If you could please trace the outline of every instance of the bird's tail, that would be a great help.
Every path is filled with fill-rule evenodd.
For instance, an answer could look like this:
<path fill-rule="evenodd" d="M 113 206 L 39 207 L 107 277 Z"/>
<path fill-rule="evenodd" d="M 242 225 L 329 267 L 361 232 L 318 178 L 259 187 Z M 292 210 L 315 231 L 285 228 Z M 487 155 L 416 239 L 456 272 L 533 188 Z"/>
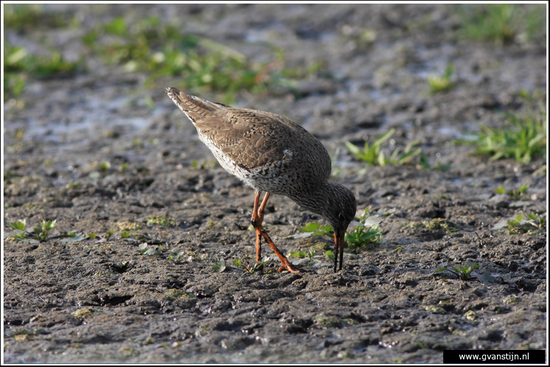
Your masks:
<path fill-rule="evenodd" d="M 217 109 L 228 106 L 216 102 L 212 102 L 192 95 L 188 95 L 174 87 L 169 87 L 165 89 L 167 94 L 180 110 L 185 113 L 190 120 L 194 123 L 199 118 L 206 117 L 216 111 Z"/>

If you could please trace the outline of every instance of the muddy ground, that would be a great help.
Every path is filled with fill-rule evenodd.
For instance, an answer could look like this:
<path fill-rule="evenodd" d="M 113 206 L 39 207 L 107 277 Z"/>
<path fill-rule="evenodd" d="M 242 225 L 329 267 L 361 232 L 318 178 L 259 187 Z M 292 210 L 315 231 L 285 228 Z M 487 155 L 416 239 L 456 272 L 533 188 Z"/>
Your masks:
<path fill-rule="evenodd" d="M 511 234 L 494 226 L 523 212 L 546 216 L 546 159 L 539 158 L 526 165 L 511 159 L 489 162 L 487 157 L 469 155 L 474 148 L 450 142 L 479 131 L 481 124 L 504 128 L 504 112 L 521 113 L 525 108 L 519 92 L 546 91 L 546 42 L 513 42 L 506 46 L 455 37 L 461 21 L 455 6 L 335 5 L 241 5 L 57 6 L 45 10 L 78 15 L 81 28 L 30 33 L 5 32 L 13 44 L 37 49 L 44 39 L 69 58 L 79 52 L 80 37 L 96 23 L 122 15 L 132 20 L 157 15 L 166 21 L 178 22 L 183 32 L 194 32 L 234 48 L 263 63 L 267 57 L 247 41 L 266 41 L 281 48 L 290 67 L 324 61 L 325 72 L 298 82 L 298 93 L 280 89 L 261 94 L 239 93 L 235 105 L 275 112 L 292 118 L 322 140 L 333 157 L 338 174 L 332 179 L 349 187 L 357 197 L 359 210 L 371 205 L 373 214 L 392 213 L 381 221 L 382 241 L 378 247 L 345 251 L 344 270 L 335 273 L 324 252 L 332 247 L 329 237 L 294 238 L 307 222 L 324 222 L 319 216 L 303 211 L 286 197 L 273 196 L 264 223 L 282 252 L 315 250 L 312 259 L 289 258 L 305 272 L 299 274 L 277 273 L 279 262 L 266 244 L 263 252 L 272 259 L 249 273 L 244 264 L 254 265 L 254 234 L 249 227 L 254 192 L 211 162 L 214 158 L 198 138 L 192 125 L 164 94 L 163 86 L 178 86 L 178 79 L 153 89 L 144 86 L 145 75 L 110 67 L 90 57 L 87 71 L 68 78 L 29 81 L 19 101 L 5 102 L 4 169 L 4 236 L 15 233 L 7 224 L 24 218 L 29 228 L 45 220 L 57 220 L 53 237 L 70 230 L 82 236 L 94 232 L 97 238 L 71 242 L 59 237 L 41 242 L 8 240 L 4 242 L 4 358 L 7 363 L 142 362 L 257 362 L 290 363 L 327 362 L 379 362 L 440 363 L 445 349 L 547 349 L 547 254 L 546 229 L 532 234 Z M 386 154 L 417 138 L 433 169 L 412 165 L 368 167 L 347 153 L 344 142 L 370 142 L 391 128 L 397 129 Z M 456 84 L 448 93 L 428 94 L 427 75 L 441 74 L 448 62 L 454 63 Z M 434 275 L 436 268 L 478 264 L 470 280 L 460 280 L 450 274 Z M 528 192 L 519 200 L 494 193 L 499 184 L 510 190 L 527 184 Z M 422 226 L 443 218 L 455 231 Z M 376 36 L 365 45 L 357 35 L 366 29 Z M 166 226 L 148 221 L 164 215 L 174 220 Z M 218 99 L 219 94 L 190 90 L 206 98 Z M 450 165 L 448 170 L 434 169 L 438 163 Z"/>

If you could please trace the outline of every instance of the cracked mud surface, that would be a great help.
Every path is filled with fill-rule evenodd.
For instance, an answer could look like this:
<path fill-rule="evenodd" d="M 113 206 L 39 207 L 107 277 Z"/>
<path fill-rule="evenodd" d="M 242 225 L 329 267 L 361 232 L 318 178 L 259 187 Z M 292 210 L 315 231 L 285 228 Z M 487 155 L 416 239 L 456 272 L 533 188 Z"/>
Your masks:
<path fill-rule="evenodd" d="M 471 156 L 472 147 L 449 143 L 479 129 L 480 124 L 503 126 L 503 111 L 522 112 L 520 90 L 547 90 L 545 48 L 528 44 L 500 46 L 470 41 L 455 41 L 449 36 L 459 20 L 450 6 L 303 6 L 204 6 L 198 5 L 108 6 L 55 7 L 51 10 L 81 13 L 84 29 L 98 20 L 125 14 L 136 19 L 156 15 L 167 21 L 178 21 L 186 29 L 238 49 L 248 57 L 262 59 L 245 39 L 272 42 L 283 50 L 288 65 L 303 65 L 323 59 L 334 78 L 310 78 L 300 82 L 298 96 L 283 92 L 241 96 L 235 105 L 283 114 L 300 123 L 324 143 L 340 171 L 333 179 L 354 191 L 361 210 L 370 205 L 375 214 L 392 213 L 381 222 L 382 245 L 362 250 L 345 249 L 344 269 L 336 274 L 323 254 L 333 246 L 329 238 L 294 238 L 300 226 L 322 219 L 281 196 L 272 196 L 263 223 L 282 252 L 315 250 L 312 260 L 300 260 L 301 274 L 278 273 L 279 262 L 266 244 L 262 252 L 273 259 L 253 273 L 245 271 L 246 262 L 253 268 L 255 249 L 254 232 L 248 229 L 254 192 L 212 162 L 213 156 L 199 140 L 192 125 L 164 94 L 163 88 L 148 89 L 143 86 L 144 76 L 107 68 L 100 63 L 74 78 L 28 82 L 24 109 L 5 104 L 4 231 L 10 233 L 8 223 L 24 218 L 30 228 L 44 220 L 57 220 L 57 232 L 96 233 L 97 239 L 73 242 L 55 239 L 38 243 L 11 240 L 3 243 L 5 363 L 143 362 L 261 362 L 284 363 L 333 362 L 382 362 L 441 363 L 444 349 L 546 349 L 547 229 L 537 234 L 510 234 L 492 227 L 523 212 L 546 215 L 546 176 L 536 173 L 546 160 L 522 164 L 510 159 L 491 162 L 485 157 Z M 451 164 L 448 170 L 425 169 L 411 165 L 371 167 L 350 157 L 343 142 L 370 142 L 391 128 L 396 128 L 392 150 L 418 138 L 431 163 Z M 448 61 L 453 61 L 459 80 L 449 93 L 428 95 L 425 75 L 442 71 Z M 68 54 L 85 30 L 72 30 L 78 34 L 44 33 L 52 44 Z M 437 268 L 478 264 L 471 280 L 432 275 Z M 376 40 L 366 48 L 343 34 L 364 27 L 376 31 Z M 520 202 L 494 192 L 499 184 L 511 189 L 527 184 L 527 195 Z M 445 219 L 456 231 L 423 227 L 421 223 Z M 166 215 L 175 221 L 167 226 L 148 223 L 150 218 Z M 6 35 L 29 44 L 37 41 L 20 34 Z M 148 96 L 156 103 L 152 110 L 142 101 Z M 211 100 L 216 96 L 188 90 Z"/>

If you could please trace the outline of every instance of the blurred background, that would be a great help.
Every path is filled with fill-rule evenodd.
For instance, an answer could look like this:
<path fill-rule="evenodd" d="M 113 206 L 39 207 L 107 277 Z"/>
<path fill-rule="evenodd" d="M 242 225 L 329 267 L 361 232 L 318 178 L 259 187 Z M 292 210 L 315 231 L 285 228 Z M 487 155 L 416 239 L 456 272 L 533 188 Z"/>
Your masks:
<path fill-rule="evenodd" d="M 155 120 L 166 119 L 165 86 L 174 86 L 206 98 L 243 107 L 253 107 L 288 115 L 322 138 L 336 137 L 359 143 L 368 140 L 367 132 L 383 132 L 393 127 L 404 129 L 409 141 L 420 138 L 415 129 L 437 129 L 448 138 L 463 139 L 466 132 L 479 132 L 480 125 L 500 126 L 504 117 L 482 112 L 523 108 L 525 98 L 539 100 L 546 89 L 546 13 L 544 5 L 390 5 L 286 5 L 198 4 L 166 5 L 76 5 L 4 4 L 4 114 L 8 137 L 47 140 L 72 144 L 99 132 L 108 137 L 142 129 Z M 30 107 L 40 118 L 28 115 Z"/>
<path fill-rule="evenodd" d="M 304 363 L 319 362 L 442 363 L 442 350 L 461 348 L 485 350 L 547 349 L 547 233 L 547 4 L 347 4 L 343 5 L 263 4 L 3 4 L 3 112 L 4 244 L 3 248 L 5 361 L 12 363 L 154 362 L 233 363 Z M 279 273 L 273 261 L 255 263 L 253 233 L 248 229 L 253 191 L 225 172 L 197 136 L 193 126 L 164 93 L 168 85 L 213 101 L 283 114 L 303 126 L 326 145 L 333 162 L 332 179 L 352 189 L 358 200 L 357 225 L 346 235 L 345 269 L 336 274 L 331 270 L 331 236 L 312 236 L 312 231 L 323 229 L 320 217 L 304 211 L 284 196 L 271 197 L 265 220 L 278 247 L 308 272 L 299 275 Z"/>

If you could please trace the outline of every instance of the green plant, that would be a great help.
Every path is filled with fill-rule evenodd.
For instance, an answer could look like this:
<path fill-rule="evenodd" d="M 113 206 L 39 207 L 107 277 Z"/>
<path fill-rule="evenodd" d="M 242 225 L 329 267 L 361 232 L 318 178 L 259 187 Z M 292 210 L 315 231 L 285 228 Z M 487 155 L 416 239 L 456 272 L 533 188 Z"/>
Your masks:
<path fill-rule="evenodd" d="M 20 232 L 10 236 L 6 237 L 18 240 L 32 240 L 36 241 L 43 242 L 49 239 L 69 237 L 73 237 L 76 235 L 71 232 L 66 232 L 60 235 L 53 237 L 49 236 L 50 232 L 56 227 L 56 220 L 50 221 L 42 221 L 41 224 L 34 226 L 32 233 L 26 230 L 26 220 L 18 220 L 17 222 L 13 222 L 9 224 L 11 228 Z"/>
<path fill-rule="evenodd" d="M 413 158 L 418 155 L 422 153 L 421 148 L 418 148 L 412 151 L 412 148 L 420 143 L 420 140 L 415 140 L 408 143 L 404 150 L 402 154 L 399 148 L 395 149 L 386 162 L 387 164 L 396 165 L 410 164 Z"/>
<path fill-rule="evenodd" d="M 547 126 L 545 106 L 539 102 L 539 111 L 535 111 L 528 105 L 526 111 L 522 117 L 518 117 L 505 111 L 506 121 L 509 126 L 508 130 L 490 128 L 486 126 L 481 126 L 481 132 L 477 135 L 477 139 L 471 141 L 467 140 L 461 140 L 455 141 L 455 144 L 468 144 L 476 146 L 477 150 L 471 154 L 477 155 L 490 154 L 490 161 L 506 158 L 514 158 L 517 162 L 528 163 L 533 159 L 537 157 L 544 157 L 546 153 L 547 135 Z"/>
<path fill-rule="evenodd" d="M 540 6 L 533 5 L 529 6 L 523 6 L 508 4 L 488 4 L 484 5 L 463 6 L 459 8 L 459 14 L 462 20 L 462 26 L 458 33 L 466 38 L 483 40 L 500 44 L 510 43 L 515 39 L 529 40 L 544 33 L 545 26 L 544 9 Z"/>
<path fill-rule="evenodd" d="M 99 55 L 106 64 L 120 66 L 127 72 L 145 72 L 149 75 L 146 84 L 151 85 L 160 77 L 177 77 L 183 88 L 190 89 L 202 88 L 226 93 L 223 102 L 227 103 L 233 100 L 232 94 L 241 89 L 246 89 L 254 93 L 265 92 L 269 87 L 278 86 L 288 87 L 292 85 L 286 75 L 293 77 L 304 77 L 317 71 L 316 63 L 297 74 L 284 69 L 284 55 L 280 50 L 268 45 L 270 49 L 274 50 L 275 60 L 266 64 L 254 62 L 236 50 L 220 43 L 191 33 L 182 33 L 180 25 L 163 22 L 156 16 L 129 23 L 122 16 L 95 28 L 83 36 L 83 43 L 93 52 Z"/>
<path fill-rule="evenodd" d="M 74 20 L 67 22 L 69 14 L 56 11 L 57 12 L 52 12 L 44 11 L 43 4 L 6 4 L 4 7 L 4 25 L 5 29 L 14 30 L 26 33 L 39 28 L 46 28 L 53 29 L 66 27 L 68 23 L 69 25 L 74 24 Z"/>
<path fill-rule="evenodd" d="M 521 234 L 526 233 L 530 234 L 539 233 L 546 227 L 546 219 L 544 216 L 540 216 L 534 213 L 529 213 L 525 215 L 521 213 L 513 219 L 507 222 L 508 234 Z"/>
<path fill-rule="evenodd" d="M 495 189 L 495 193 L 500 194 L 506 194 L 510 196 L 514 201 L 517 201 L 525 197 L 528 187 L 527 185 L 523 185 L 516 189 L 514 189 L 506 191 L 504 187 L 500 185 Z"/>
<path fill-rule="evenodd" d="M 370 206 L 365 209 L 363 214 L 359 218 L 361 225 L 354 227 L 353 232 L 345 234 L 345 240 L 350 248 L 361 248 L 363 247 L 379 245 L 381 240 L 381 236 L 382 230 L 378 230 L 378 223 L 374 223 L 367 229 L 367 221 L 371 207 Z"/>
<path fill-rule="evenodd" d="M 246 267 L 246 272 L 250 273 L 248 274 L 253 274 L 257 271 L 264 268 L 263 267 L 264 265 L 271 261 L 270 257 L 265 260 L 260 262 L 256 262 L 253 266 L 254 267 L 249 267 L 249 265 L 247 262 Z"/>
<path fill-rule="evenodd" d="M 307 255 L 308 260 L 311 261 L 312 261 L 314 254 L 315 256 L 315 252 L 316 251 L 312 250 L 308 252 L 304 251 L 291 251 L 289 255 L 289 256 L 294 257 L 301 259 L 305 258 Z"/>
<path fill-rule="evenodd" d="M 290 254 L 290 256 L 298 258 L 306 258 L 304 257 L 308 254 L 304 251 L 291 251 Z"/>
<path fill-rule="evenodd" d="M 9 42 L 5 42 L 4 49 L 4 70 L 5 74 L 4 93 L 4 99 L 11 97 L 16 97 L 21 94 L 29 77 L 40 78 L 47 78 L 62 75 L 73 75 L 78 67 L 78 63 L 65 61 L 62 55 L 55 50 L 51 50 L 51 56 L 35 55 L 28 52 L 25 48 L 12 46 Z"/>
<path fill-rule="evenodd" d="M 361 248 L 367 246 L 373 246 L 380 243 L 382 231 L 378 229 L 378 224 L 382 218 L 378 217 L 369 216 L 370 206 L 365 209 L 363 214 L 358 219 L 361 225 L 355 226 L 352 232 L 345 234 L 345 240 L 350 248 Z M 331 238 L 334 238 L 334 232 L 331 225 L 322 226 L 318 223 L 314 222 L 315 223 L 309 223 L 305 226 L 299 229 L 301 231 L 310 236 L 314 236 L 325 235 Z M 291 256 L 302 258 L 307 255 L 311 259 L 315 253 L 312 250 L 309 255 L 305 252 L 295 251 L 290 253 Z M 330 256 L 326 255 L 333 252 L 328 251 L 324 254 L 328 257 Z M 299 235 L 299 237 L 304 237 L 304 235 Z"/>
<path fill-rule="evenodd" d="M 193 299 L 197 297 L 194 294 L 185 292 L 185 291 L 178 289 L 173 288 L 168 290 L 164 293 L 167 297 L 172 298 L 186 298 Z"/>
<path fill-rule="evenodd" d="M 312 236 L 326 235 L 330 237 L 333 237 L 334 233 L 332 226 L 328 225 L 322 226 L 318 223 L 314 222 L 313 223 L 309 223 L 305 226 L 299 229 L 300 231 L 305 232 Z"/>
<path fill-rule="evenodd" d="M 122 173 L 128 169 L 129 164 L 127 163 L 123 163 L 119 165 L 118 173 Z"/>
<path fill-rule="evenodd" d="M 505 303 L 516 303 L 520 301 L 520 298 L 517 296 L 512 294 L 504 298 L 503 301 Z"/>
<path fill-rule="evenodd" d="M 169 251 L 168 260 L 174 261 L 173 262 L 174 264 L 178 264 L 182 262 L 183 256 L 185 255 L 184 250 L 178 249 L 173 249 Z"/>
<path fill-rule="evenodd" d="M 421 149 L 419 148 L 412 150 L 415 145 L 419 144 L 418 140 L 408 143 L 402 154 L 399 148 L 393 151 L 388 159 L 381 150 L 381 145 L 391 137 L 396 132 L 393 128 L 384 134 L 376 139 L 372 145 L 367 142 L 366 141 L 363 150 L 348 141 L 344 143 L 353 156 L 372 165 L 376 165 L 383 166 L 387 164 L 398 165 L 406 164 L 411 162 L 413 158 L 421 153 Z"/>
<path fill-rule="evenodd" d="M 474 279 L 471 275 L 472 270 L 478 269 L 480 265 L 476 264 L 470 264 L 472 265 L 458 266 L 454 266 L 450 269 L 448 266 L 444 266 L 435 270 L 433 274 L 436 275 L 444 273 L 442 272 L 447 272 L 451 274 L 459 279 L 463 280 L 467 280 Z"/>
<path fill-rule="evenodd" d="M 242 261 L 241 259 L 237 259 L 233 261 L 233 265 L 237 266 L 241 266 L 242 265 Z"/>
<path fill-rule="evenodd" d="M 444 72 L 443 75 L 438 75 L 428 76 L 427 80 L 430 87 L 430 94 L 434 94 L 447 91 L 451 89 L 454 83 L 451 79 L 454 71 L 454 67 L 452 63 L 448 63 Z"/>
<path fill-rule="evenodd" d="M 174 226 L 176 221 L 168 216 L 164 215 L 163 216 L 153 217 L 155 216 L 150 217 L 147 222 L 146 226 L 159 225 L 169 227 Z"/>

